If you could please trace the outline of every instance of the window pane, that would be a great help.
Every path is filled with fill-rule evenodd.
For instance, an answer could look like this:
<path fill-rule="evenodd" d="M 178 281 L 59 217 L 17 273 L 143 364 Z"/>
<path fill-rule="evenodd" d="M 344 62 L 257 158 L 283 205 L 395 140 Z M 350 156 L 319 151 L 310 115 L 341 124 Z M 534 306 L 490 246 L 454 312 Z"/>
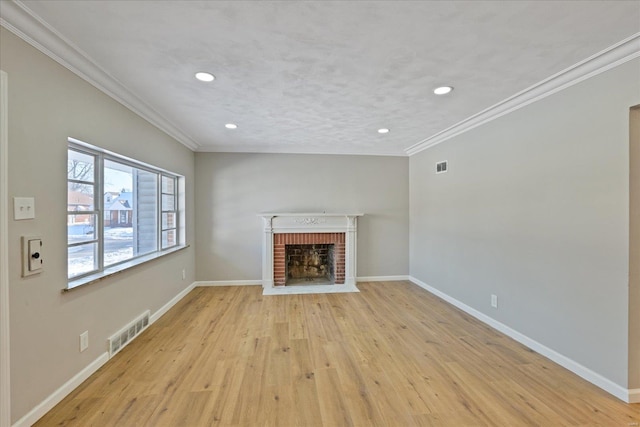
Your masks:
<path fill-rule="evenodd" d="M 137 169 L 134 171 L 135 213 L 134 232 L 135 240 L 134 251 L 136 255 L 140 255 L 158 250 L 158 174 L 143 170 Z"/>
<path fill-rule="evenodd" d="M 68 162 L 67 160 L 68 179 L 79 180 L 89 182 L 94 182 L 94 170 L 95 158 L 94 156 L 82 153 L 72 150 L 68 150 Z"/>
<path fill-rule="evenodd" d="M 109 160 L 104 160 L 104 192 L 114 193 L 118 194 L 124 192 L 131 192 L 133 187 L 133 167 Z"/>
<path fill-rule="evenodd" d="M 94 184 L 81 184 L 72 182 L 68 182 L 68 206 L 67 210 L 72 212 L 79 211 L 90 211 L 94 210 Z"/>
<path fill-rule="evenodd" d="M 69 214 L 68 219 L 67 227 L 68 243 L 70 244 L 94 240 L 96 239 L 96 235 L 95 224 L 97 223 L 95 214 Z"/>
<path fill-rule="evenodd" d="M 71 280 L 90 273 L 103 271 L 103 267 L 110 267 L 162 249 L 176 246 L 179 241 L 178 219 L 177 178 L 131 160 L 126 160 L 98 149 L 76 145 L 70 140 L 68 155 L 68 206 L 67 223 L 68 251 L 68 275 Z"/>
<path fill-rule="evenodd" d="M 163 249 L 174 246 L 177 244 L 175 236 L 176 236 L 175 231 L 176 230 L 168 230 L 162 232 L 162 247 Z"/>
<path fill-rule="evenodd" d="M 175 178 L 164 176 L 162 176 L 162 193 L 169 194 L 174 194 L 175 192 L 174 187 L 175 189 Z"/>
<path fill-rule="evenodd" d="M 104 167 L 104 249 L 104 265 L 108 266 L 132 258 L 134 254 L 133 220 L 134 214 L 133 167 L 109 160 L 104 160 Z"/>
<path fill-rule="evenodd" d="M 176 227 L 175 217 L 175 213 L 173 212 L 167 212 L 162 214 L 162 229 L 164 230 L 174 228 Z"/>
<path fill-rule="evenodd" d="M 68 275 L 70 278 L 99 269 L 98 268 L 97 257 L 97 243 L 89 243 L 84 245 L 69 247 L 68 250 Z"/>
<path fill-rule="evenodd" d="M 133 245 L 133 227 L 105 227 L 104 232 L 104 265 L 106 266 L 130 259 L 134 256 Z"/>
<path fill-rule="evenodd" d="M 163 194 L 162 197 L 162 210 L 165 211 L 171 211 L 175 210 L 175 199 L 174 195 L 167 195 Z"/>

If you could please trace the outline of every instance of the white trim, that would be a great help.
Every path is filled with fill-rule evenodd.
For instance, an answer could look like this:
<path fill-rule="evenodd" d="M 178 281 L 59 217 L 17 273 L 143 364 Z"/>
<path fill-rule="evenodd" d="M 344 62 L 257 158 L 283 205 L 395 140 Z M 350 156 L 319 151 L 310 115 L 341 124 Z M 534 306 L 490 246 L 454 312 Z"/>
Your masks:
<path fill-rule="evenodd" d="M 263 295 L 285 295 L 308 294 L 344 293 L 349 293 L 353 292 L 358 293 L 359 291 L 355 284 L 341 284 L 328 285 L 313 285 L 291 286 L 275 286 L 270 288 L 266 287 L 263 290 Z"/>
<path fill-rule="evenodd" d="M 195 282 L 195 287 L 206 287 L 227 286 L 245 286 L 262 285 L 262 280 L 227 280 L 225 281 L 201 281 Z"/>
<path fill-rule="evenodd" d="M 361 282 L 369 282 L 392 281 L 406 281 L 410 280 L 410 276 L 406 275 L 399 275 L 395 276 L 365 276 L 356 278 L 356 282 L 360 283 Z"/>
<path fill-rule="evenodd" d="M 8 121 L 8 74 L 0 69 L 0 427 L 9 427 L 11 422 L 10 414 L 11 410 L 10 383 L 10 348 L 9 305 L 8 238 Z"/>
<path fill-rule="evenodd" d="M 36 422 L 69 394 L 83 382 L 87 379 L 109 360 L 109 353 L 105 352 L 60 387 L 13 425 L 13 427 L 26 427 L 30 426 Z"/>
<path fill-rule="evenodd" d="M 13 427 L 29 427 L 37 421 L 68 395 L 83 382 L 87 379 L 109 360 L 109 353 L 105 352 L 83 369 L 50 395 L 13 425 Z M 195 286 L 196 281 L 182 291 L 152 315 L 149 320 L 149 326 L 159 319 L 163 315 L 190 292 Z"/>
<path fill-rule="evenodd" d="M 264 288 L 274 288 L 274 235 L 281 233 L 344 233 L 345 240 L 344 269 L 344 285 L 355 286 L 356 282 L 357 260 L 357 218 L 364 215 L 363 213 L 307 213 L 285 212 L 283 213 L 261 213 L 257 215 L 263 219 L 262 258 L 262 284 Z"/>
<path fill-rule="evenodd" d="M 285 148 L 275 147 L 271 147 L 262 149 L 256 146 L 246 149 L 232 149 L 228 146 L 216 145 L 208 145 L 197 148 L 196 152 L 209 153 L 232 153 L 255 154 L 289 154 L 312 155 L 324 155 L 347 156 L 372 156 L 395 157 L 408 157 L 407 153 L 402 148 L 397 151 L 378 151 L 356 152 L 351 151 L 323 150 L 312 150 L 306 151 L 299 148 L 293 148 L 289 147 Z"/>
<path fill-rule="evenodd" d="M 465 312 L 522 344 L 565 368 L 616 397 L 630 404 L 630 391 L 597 373 L 590 370 L 577 362 L 551 349 L 484 314 L 435 288 L 411 276 L 409 280 L 415 284 Z M 640 397 L 640 389 L 634 394 L 634 398 Z"/>
<path fill-rule="evenodd" d="M 628 392 L 628 397 L 626 400 L 627 403 L 640 403 L 640 389 L 630 389 L 626 392 Z"/>
<path fill-rule="evenodd" d="M 409 147 L 405 151 L 410 157 L 424 150 L 498 118 L 590 78 L 634 59 L 640 57 L 640 33 L 636 33 L 616 44 L 564 70 L 559 72 L 536 84 L 452 126 Z"/>
<path fill-rule="evenodd" d="M 150 316 L 149 322 L 150 324 L 149 326 L 159 319 L 163 315 L 188 294 L 195 288 L 197 281 L 188 286 L 168 302 Z"/>
<path fill-rule="evenodd" d="M 156 111 L 116 79 L 105 71 L 86 54 L 52 27 L 41 19 L 25 5 L 18 1 L 3 1 L 0 11 L 0 24 L 7 29 L 46 55 L 112 98 L 119 102 L 144 119 L 181 143 L 192 150 L 196 150 L 200 146 L 187 133 L 180 129 Z"/>
<path fill-rule="evenodd" d="M 3 1 L 3 6 L 0 12 L 0 24 L 16 35 L 143 118 L 194 151 L 210 152 L 226 152 L 226 147 L 202 147 L 183 131 L 169 121 L 134 94 L 115 78 L 106 72 L 85 53 L 39 17 L 20 1 Z M 410 156 L 465 132 L 546 97 L 550 95 L 640 56 L 640 32 L 614 45 L 474 115 L 405 149 L 405 153 Z M 366 155 L 404 156 L 400 153 L 390 152 L 367 153 Z M 366 153 L 311 152 L 306 154 L 337 154 L 354 155 Z M 280 152 L 254 150 L 253 152 Z"/>

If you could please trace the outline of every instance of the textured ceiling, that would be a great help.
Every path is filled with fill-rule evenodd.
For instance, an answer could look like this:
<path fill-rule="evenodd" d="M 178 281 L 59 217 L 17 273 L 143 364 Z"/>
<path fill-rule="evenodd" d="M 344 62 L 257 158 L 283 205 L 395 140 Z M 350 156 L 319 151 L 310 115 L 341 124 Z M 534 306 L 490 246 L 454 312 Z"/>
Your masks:
<path fill-rule="evenodd" d="M 405 149 L 640 31 L 640 1 L 629 1 L 265 1 L 46 1 L 21 2 L 167 121 L 198 144 L 198 151 L 384 154 L 404 155 Z M 194 72 L 203 70 L 215 74 L 216 81 L 206 84 L 193 79 Z M 433 87 L 446 84 L 456 87 L 452 94 L 442 97 L 433 96 Z M 237 130 L 225 130 L 224 123 L 237 123 Z M 375 131 L 384 126 L 392 132 L 382 136 Z"/>

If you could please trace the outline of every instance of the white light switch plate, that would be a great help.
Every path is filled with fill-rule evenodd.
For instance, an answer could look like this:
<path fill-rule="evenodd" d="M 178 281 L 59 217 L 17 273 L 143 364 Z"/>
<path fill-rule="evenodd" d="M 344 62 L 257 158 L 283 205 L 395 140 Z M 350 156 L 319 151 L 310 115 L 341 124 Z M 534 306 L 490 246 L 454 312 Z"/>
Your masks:
<path fill-rule="evenodd" d="M 31 219 L 35 218 L 35 199 L 32 197 L 14 197 L 14 220 L 22 220 Z"/>

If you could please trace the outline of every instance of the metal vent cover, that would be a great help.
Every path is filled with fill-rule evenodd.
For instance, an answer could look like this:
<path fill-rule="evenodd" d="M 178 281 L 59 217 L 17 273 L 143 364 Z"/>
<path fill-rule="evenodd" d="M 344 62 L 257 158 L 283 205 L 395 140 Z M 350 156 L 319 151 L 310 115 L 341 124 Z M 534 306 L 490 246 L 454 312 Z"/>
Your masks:
<path fill-rule="evenodd" d="M 108 340 L 109 357 L 111 358 L 148 327 L 150 319 L 150 311 L 147 311 L 130 322 L 118 332 L 110 337 Z"/>
<path fill-rule="evenodd" d="M 436 163 L 436 174 L 448 172 L 448 161 L 442 161 Z"/>

